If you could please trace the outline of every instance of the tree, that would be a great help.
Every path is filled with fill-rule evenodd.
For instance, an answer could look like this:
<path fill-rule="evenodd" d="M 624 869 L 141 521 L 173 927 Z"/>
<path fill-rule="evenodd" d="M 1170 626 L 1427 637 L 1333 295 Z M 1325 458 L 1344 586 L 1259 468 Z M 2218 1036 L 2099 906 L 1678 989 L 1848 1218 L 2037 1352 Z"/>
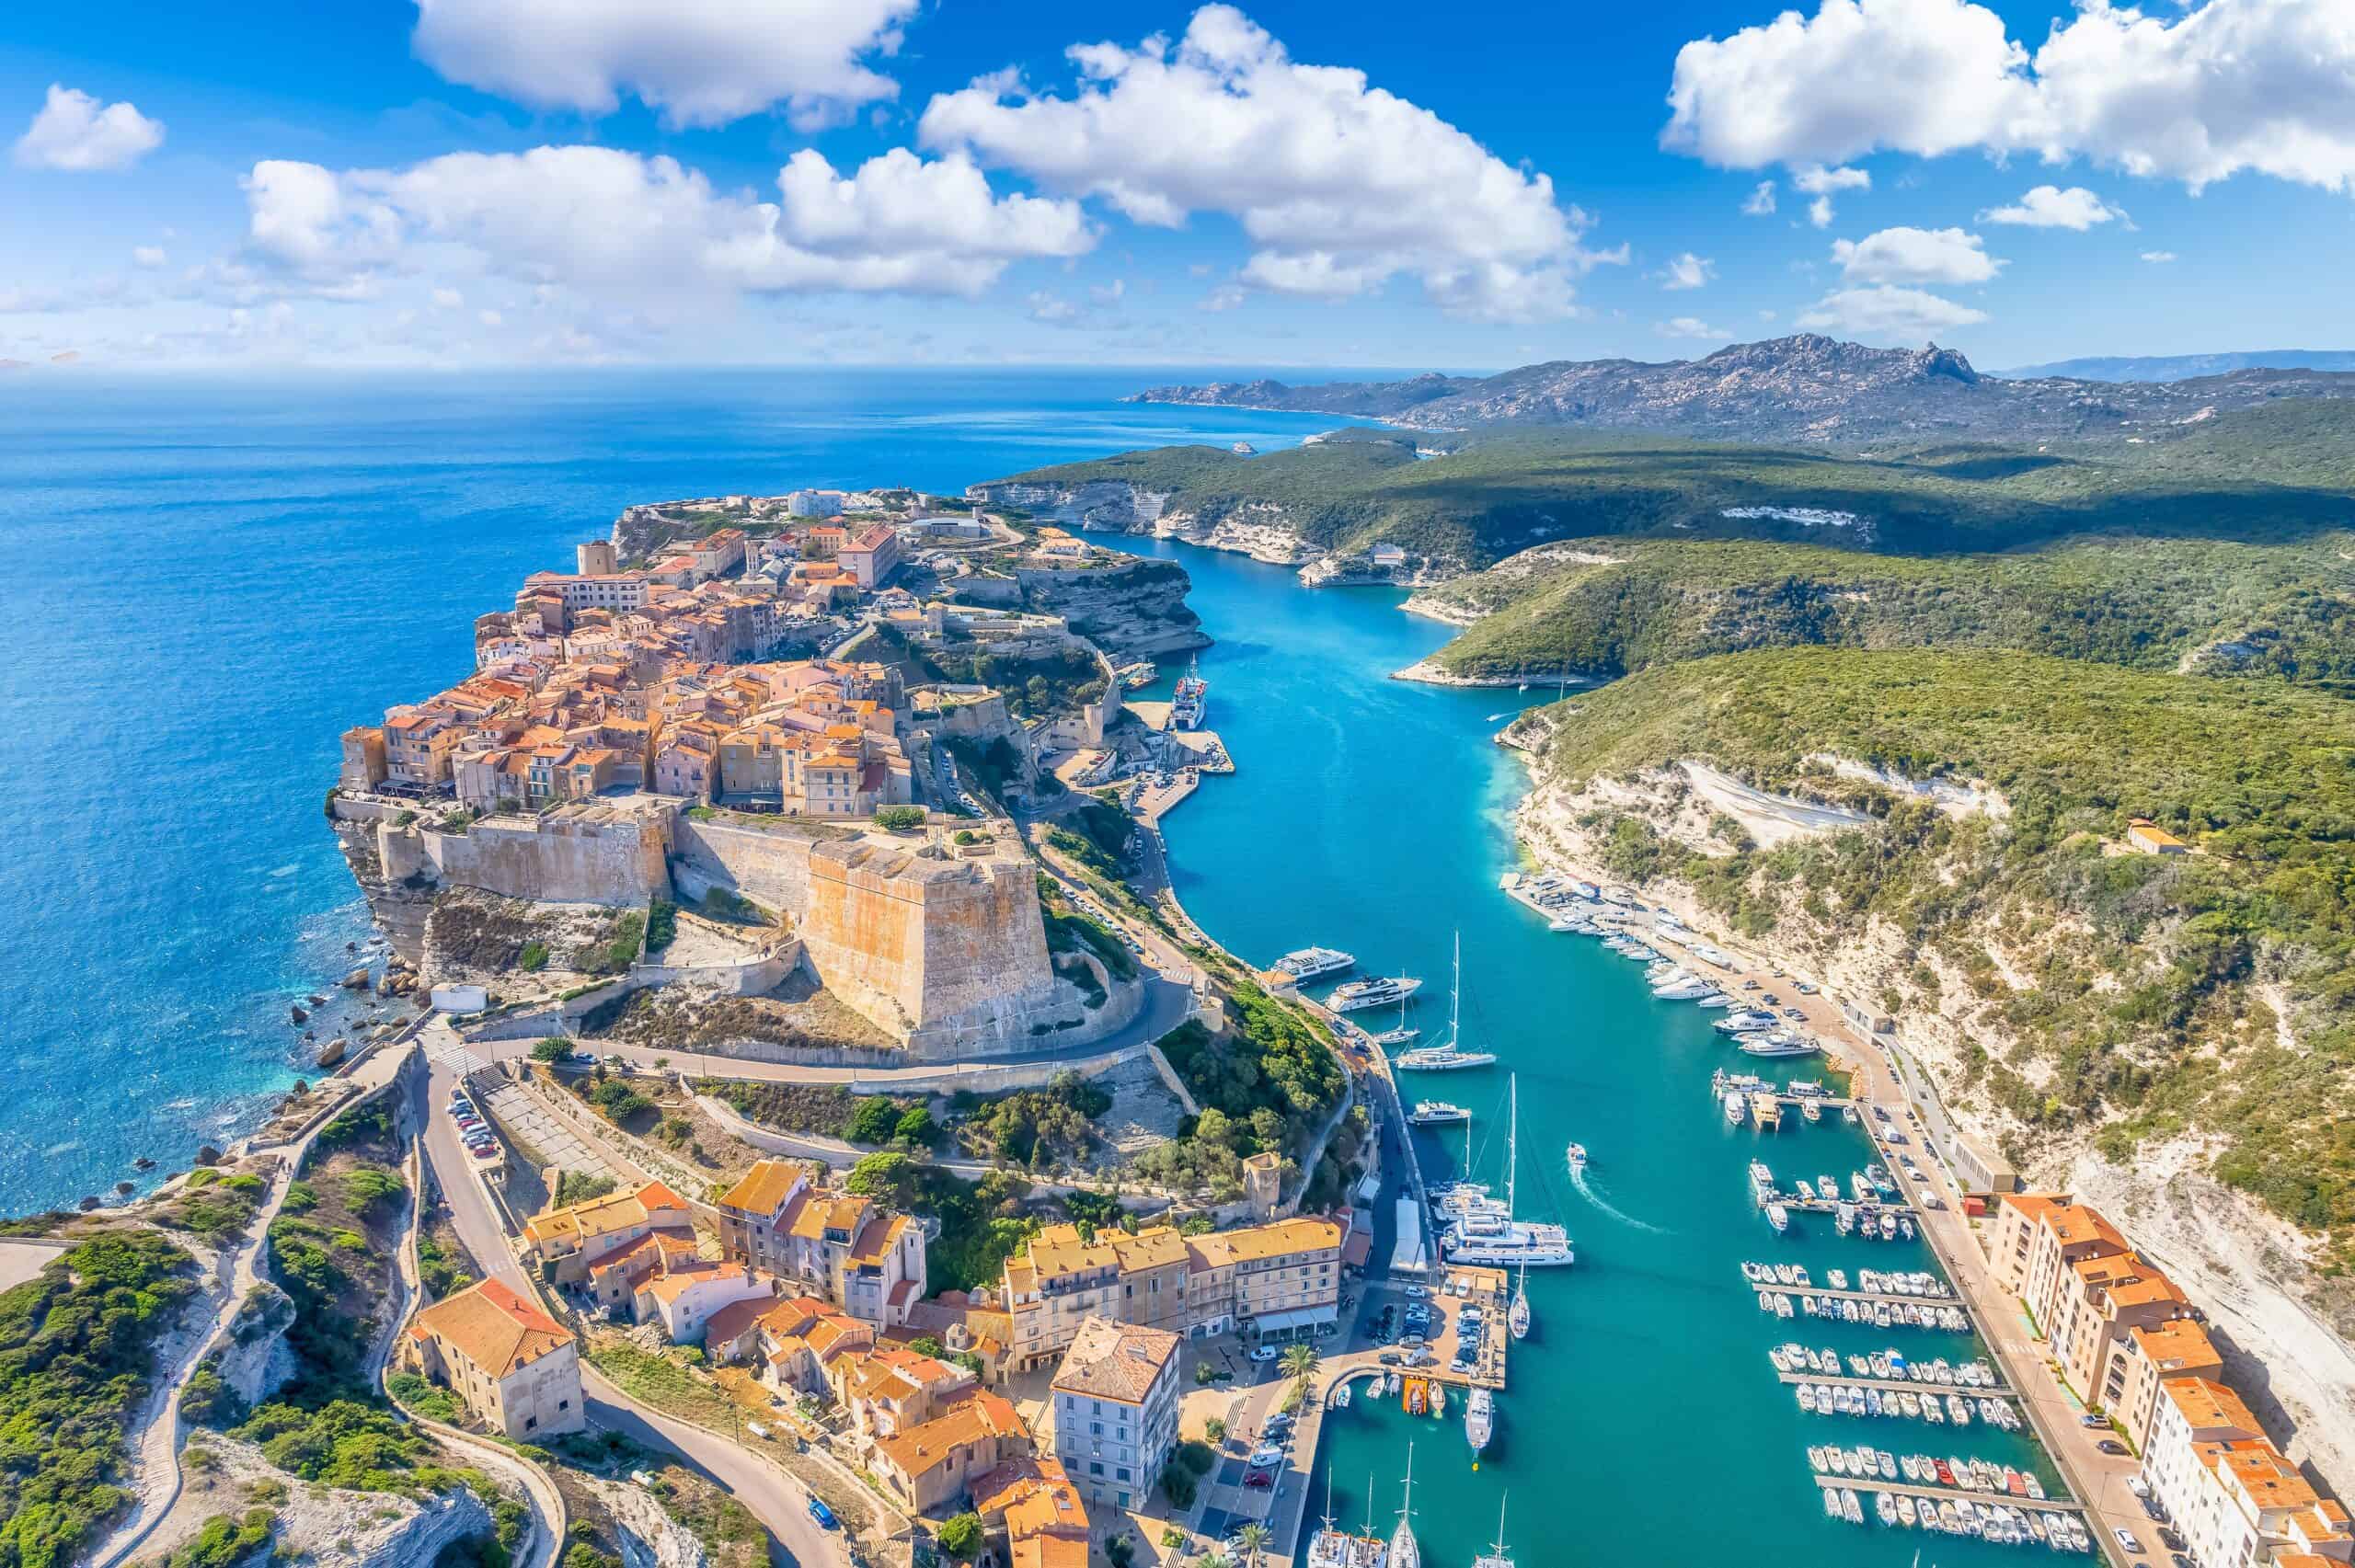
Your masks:
<path fill-rule="evenodd" d="M 1246 1568 L 1257 1568 L 1260 1554 L 1271 1536 L 1265 1525 L 1253 1521 L 1243 1526 L 1236 1535 L 1235 1539 L 1243 1553 Z"/>
<path fill-rule="evenodd" d="M 983 1526 L 978 1516 L 971 1512 L 963 1512 L 951 1516 L 941 1526 L 937 1538 L 940 1548 L 951 1556 L 962 1561 L 969 1561 L 976 1555 L 983 1541 Z"/>
<path fill-rule="evenodd" d="M 1234 1130 L 1230 1120 L 1225 1113 L 1213 1106 L 1203 1110 L 1198 1119 L 1194 1135 L 1198 1139 L 1219 1148 L 1231 1150 L 1234 1145 Z"/>
<path fill-rule="evenodd" d="M 900 1119 L 899 1110 L 889 1098 L 878 1095 L 863 1098 L 854 1111 L 843 1135 L 851 1142 L 867 1144 L 880 1144 L 890 1141 L 894 1135 Z"/>
<path fill-rule="evenodd" d="M 918 1336 L 910 1342 L 910 1350 L 920 1356 L 937 1358 L 945 1355 L 945 1347 L 936 1336 L 926 1334 Z"/>
<path fill-rule="evenodd" d="M 874 814 L 875 824 L 888 831 L 894 832 L 909 831 L 922 827 L 925 820 L 925 812 L 922 807 L 903 805 L 880 807 Z"/>
<path fill-rule="evenodd" d="M 1279 1364 L 1283 1373 L 1292 1379 L 1300 1389 L 1304 1402 L 1307 1386 L 1313 1381 L 1320 1364 L 1316 1350 L 1312 1344 L 1303 1341 L 1287 1345 L 1281 1354 Z"/>
<path fill-rule="evenodd" d="M 530 1052 L 533 1060 L 543 1063 L 553 1063 L 565 1059 L 569 1056 L 572 1047 L 569 1040 L 559 1037 L 551 1037 L 535 1042 Z"/>
<path fill-rule="evenodd" d="M 1214 1445 L 1223 1443 L 1228 1432 L 1228 1424 L 1223 1418 L 1212 1416 L 1205 1421 L 1204 1427 L 1204 1434 L 1209 1442 Z"/>
<path fill-rule="evenodd" d="M 902 1114 L 894 1127 L 894 1141 L 919 1148 L 931 1146 L 938 1138 L 940 1129 L 927 1107 L 918 1104 Z"/>

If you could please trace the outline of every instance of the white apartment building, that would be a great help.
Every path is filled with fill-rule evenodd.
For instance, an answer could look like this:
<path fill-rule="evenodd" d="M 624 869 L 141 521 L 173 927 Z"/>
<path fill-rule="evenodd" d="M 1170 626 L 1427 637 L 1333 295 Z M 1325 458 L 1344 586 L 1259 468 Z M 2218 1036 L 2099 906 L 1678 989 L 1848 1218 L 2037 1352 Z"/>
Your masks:
<path fill-rule="evenodd" d="M 1123 1509 L 1142 1505 L 1175 1446 L 1178 1432 L 1179 1335 L 1162 1330 L 1093 1316 L 1081 1324 L 1051 1383 L 1057 1458 L 1086 1499 Z"/>

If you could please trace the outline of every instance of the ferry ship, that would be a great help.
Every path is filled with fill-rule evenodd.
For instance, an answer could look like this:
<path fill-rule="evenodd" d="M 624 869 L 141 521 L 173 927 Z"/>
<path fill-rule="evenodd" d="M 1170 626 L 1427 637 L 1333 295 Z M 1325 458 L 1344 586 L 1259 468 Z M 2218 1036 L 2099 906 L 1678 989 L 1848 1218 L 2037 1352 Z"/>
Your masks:
<path fill-rule="evenodd" d="M 1178 680 L 1175 687 L 1170 713 L 1170 722 L 1174 727 L 1186 730 L 1200 728 L 1205 716 L 1207 683 L 1199 674 L 1198 668 L 1189 668 L 1189 672 Z"/>
<path fill-rule="evenodd" d="M 1275 970 L 1301 981 L 1312 980 L 1323 976 L 1347 970 L 1355 965 L 1353 955 L 1336 949 L 1313 946 L 1285 954 L 1273 967 Z"/>
<path fill-rule="evenodd" d="M 1465 1420 L 1465 1437 L 1472 1452 L 1476 1456 L 1488 1447 L 1493 1435 L 1494 1403 L 1491 1391 L 1485 1388 L 1474 1388 L 1468 1397 Z"/>
<path fill-rule="evenodd" d="M 1470 1122 L 1472 1115 L 1467 1109 L 1444 1101 L 1418 1101 L 1407 1119 L 1414 1126 L 1434 1126 Z"/>
<path fill-rule="evenodd" d="M 1349 1013 L 1403 1001 L 1419 990 L 1423 982 L 1419 978 L 1402 977 L 1372 977 L 1346 982 L 1337 989 L 1325 1004 L 1336 1013 Z"/>

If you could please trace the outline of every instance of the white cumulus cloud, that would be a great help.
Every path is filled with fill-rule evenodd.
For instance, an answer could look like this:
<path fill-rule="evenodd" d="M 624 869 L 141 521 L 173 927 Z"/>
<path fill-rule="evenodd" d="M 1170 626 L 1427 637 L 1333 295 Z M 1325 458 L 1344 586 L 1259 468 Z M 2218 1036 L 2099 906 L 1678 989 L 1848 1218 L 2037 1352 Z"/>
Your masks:
<path fill-rule="evenodd" d="M 1835 215 L 1833 194 L 1844 191 L 1870 189 L 1871 178 L 1867 171 L 1852 167 L 1828 167 L 1819 165 L 1806 165 L 1794 171 L 1792 182 L 1797 189 L 1814 198 L 1808 208 L 1810 223 L 1817 228 L 1828 228 Z"/>
<path fill-rule="evenodd" d="M 1661 335 L 1675 338 L 1722 341 L 1730 339 L 1730 334 L 1698 318 L 1691 316 L 1678 316 L 1656 324 L 1656 328 Z"/>
<path fill-rule="evenodd" d="M 476 270 L 625 300 L 803 290 L 976 295 L 1020 258 L 1077 256 L 1096 238 L 1074 202 L 1020 196 L 994 198 L 982 173 L 964 158 L 927 161 L 896 149 L 842 177 L 816 152 L 804 150 L 779 171 L 777 202 L 715 189 L 704 176 L 670 159 L 578 144 L 512 154 L 450 154 L 400 170 L 335 170 L 281 160 L 258 164 L 246 181 L 253 249 L 320 289 L 348 291 L 384 272 L 414 271 L 457 258 Z"/>
<path fill-rule="evenodd" d="M 2102 223 L 2123 219 L 2126 215 L 2088 189 L 2074 186 L 2064 189 L 2047 183 L 2029 189 L 2016 202 L 1982 211 L 1978 216 L 1982 222 L 2044 228 L 2063 228 L 2082 232 Z"/>
<path fill-rule="evenodd" d="M 1831 254 L 1846 280 L 1867 283 L 1956 285 L 1986 282 L 2006 263 L 1987 255 L 1982 238 L 1959 228 L 1927 230 L 1905 225 L 1878 231 L 1860 241 L 1836 240 Z"/>
<path fill-rule="evenodd" d="M 636 96 L 675 126 L 718 126 L 782 103 L 796 124 L 807 130 L 840 121 L 863 105 L 895 97 L 897 86 L 867 63 L 893 52 L 918 0 L 420 0 L 413 43 L 419 57 L 447 79 L 537 107 L 601 114 L 615 110 L 624 95 Z"/>
<path fill-rule="evenodd" d="M 1741 210 L 1745 215 L 1763 216 L 1775 214 L 1777 208 L 1777 194 L 1775 182 L 1770 179 L 1759 182 L 1743 203 Z"/>
<path fill-rule="evenodd" d="M 1803 328 L 1835 333 L 1853 338 L 1884 340 L 1914 339 L 1987 320 L 1985 313 L 1918 289 L 1878 285 L 1832 292 L 1798 316 L 1797 325 Z"/>
<path fill-rule="evenodd" d="M 1704 287 L 1716 274 L 1713 261 L 1688 251 L 1671 258 L 1663 269 L 1661 276 L 1663 289 L 1671 291 L 1694 290 Z"/>
<path fill-rule="evenodd" d="M 1813 17 L 1787 10 L 1769 23 L 1685 44 L 1676 59 L 1662 145 L 1727 167 L 1836 163 L 1884 149 L 1931 156 L 1972 148 L 1993 155 L 2034 154 L 2054 164 L 2079 156 L 2139 176 L 2178 180 L 2195 189 L 2246 169 L 2343 192 L 2355 189 L 2355 16 L 2345 0 L 2209 0 L 2171 17 L 2099 0 L 2079 0 L 2074 15 L 2031 50 L 2010 37 L 1995 11 L 1969 0 L 1822 0 Z"/>
<path fill-rule="evenodd" d="M 1488 319 L 1538 319 L 1569 313 L 1575 275 L 1601 259 L 1580 246 L 1588 216 L 1558 200 L 1547 176 L 1508 165 L 1452 123 L 1370 83 L 1360 70 L 1301 63 L 1239 10 L 1221 3 L 1196 10 L 1182 39 L 1077 45 L 1068 52 L 1081 77 L 1068 97 L 1032 93 L 1005 73 L 933 98 L 920 120 L 919 140 L 934 149 L 969 149 L 984 164 L 1012 168 L 1052 190 L 1107 201 L 1135 223 L 1174 227 L 1197 212 L 1232 214 L 1256 246 L 1241 277 L 1261 290 L 1333 297 L 1365 293 L 1401 275 L 1412 277 L 1448 312 Z"/>
<path fill-rule="evenodd" d="M 2149 250 L 2141 253 L 2141 259 L 2146 263 L 2154 264 L 2164 264 L 2170 263 L 2177 259 L 2176 252 L 2163 250 Z"/>
<path fill-rule="evenodd" d="M 127 168 L 164 143 L 165 125 L 144 115 L 129 101 L 105 104 L 87 93 L 54 83 L 49 86 L 43 105 L 14 145 L 14 161 L 23 167 L 76 172 L 118 170 Z"/>
<path fill-rule="evenodd" d="M 144 269 L 159 269 L 167 264 L 167 253 L 161 247 L 146 246 L 133 247 L 132 255 L 134 263 Z"/>

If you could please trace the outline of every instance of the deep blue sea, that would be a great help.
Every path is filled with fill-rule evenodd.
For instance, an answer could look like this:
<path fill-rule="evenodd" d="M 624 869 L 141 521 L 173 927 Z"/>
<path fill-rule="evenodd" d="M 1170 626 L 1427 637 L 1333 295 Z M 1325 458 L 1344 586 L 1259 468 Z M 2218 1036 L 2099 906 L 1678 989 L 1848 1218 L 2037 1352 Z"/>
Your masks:
<path fill-rule="evenodd" d="M 1117 403 L 1169 373 L 795 371 L 228 381 L 156 378 L 108 383 L 43 373 L 0 383 L 0 614 L 11 647 L 0 664 L 0 1214 L 68 1203 L 131 1178 L 136 1155 L 183 1167 L 200 1144 L 236 1137 L 309 1062 L 287 1009 L 348 968 L 345 944 L 365 935 L 364 910 L 321 817 L 341 729 L 466 674 L 474 615 L 504 605 L 523 573 L 569 567 L 573 542 L 603 532 L 626 504 L 684 496 L 898 483 L 941 491 L 1050 463 L 1181 441 L 1287 445 L 1330 419 Z"/>

